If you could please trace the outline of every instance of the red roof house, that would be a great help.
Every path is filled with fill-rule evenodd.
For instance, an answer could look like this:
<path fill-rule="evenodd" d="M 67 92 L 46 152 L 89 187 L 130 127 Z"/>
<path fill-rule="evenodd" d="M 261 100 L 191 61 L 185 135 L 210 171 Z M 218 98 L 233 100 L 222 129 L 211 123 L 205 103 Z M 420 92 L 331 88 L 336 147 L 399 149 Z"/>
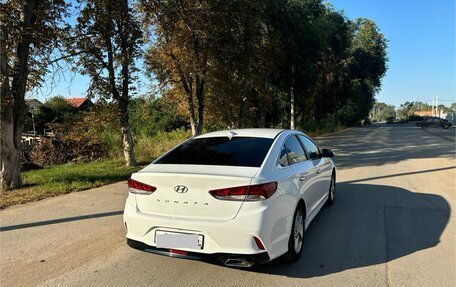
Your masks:
<path fill-rule="evenodd" d="M 87 98 L 66 98 L 66 100 L 68 103 L 70 105 L 79 110 L 86 110 L 90 108 L 94 104 Z"/>

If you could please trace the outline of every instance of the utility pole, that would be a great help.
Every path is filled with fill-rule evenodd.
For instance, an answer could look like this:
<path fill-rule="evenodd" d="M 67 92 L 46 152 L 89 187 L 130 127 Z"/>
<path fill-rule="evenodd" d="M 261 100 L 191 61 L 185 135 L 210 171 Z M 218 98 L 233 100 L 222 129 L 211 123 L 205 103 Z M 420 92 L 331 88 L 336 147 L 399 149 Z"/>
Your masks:
<path fill-rule="evenodd" d="M 440 117 L 439 105 L 438 100 L 438 96 L 436 96 L 436 116 Z"/>
<path fill-rule="evenodd" d="M 431 111 L 432 116 L 434 116 L 434 111 L 435 97 L 433 97 L 432 102 L 432 111 L 431 109 L 432 113 Z"/>

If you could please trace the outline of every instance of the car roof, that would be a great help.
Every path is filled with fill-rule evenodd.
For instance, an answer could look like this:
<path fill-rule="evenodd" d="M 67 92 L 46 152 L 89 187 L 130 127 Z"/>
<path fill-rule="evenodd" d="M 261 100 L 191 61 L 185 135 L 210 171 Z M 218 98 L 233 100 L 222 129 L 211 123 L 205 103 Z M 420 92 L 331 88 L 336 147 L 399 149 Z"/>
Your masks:
<path fill-rule="evenodd" d="M 252 129 L 236 129 L 219 131 L 207 133 L 196 137 L 194 138 L 198 138 L 221 137 L 226 137 L 230 135 L 234 137 L 238 136 L 243 137 L 248 137 L 269 138 L 274 139 L 277 135 L 284 131 L 284 129 L 280 129 L 258 128 L 254 128 Z"/>

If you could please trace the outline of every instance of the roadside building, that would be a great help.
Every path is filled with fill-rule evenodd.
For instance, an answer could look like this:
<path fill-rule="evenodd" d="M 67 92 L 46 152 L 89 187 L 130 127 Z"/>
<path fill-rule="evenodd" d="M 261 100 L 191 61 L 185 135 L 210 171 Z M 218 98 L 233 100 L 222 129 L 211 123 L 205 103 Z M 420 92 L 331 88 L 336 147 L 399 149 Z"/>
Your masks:
<path fill-rule="evenodd" d="M 434 116 L 434 112 L 432 111 L 417 111 L 413 112 L 413 115 L 423 117 L 429 117 Z"/>
<path fill-rule="evenodd" d="M 26 106 L 27 104 L 28 110 L 29 112 L 36 111 L 40 108 L 39 107 L 43 105 L 43 103 L 35 99 L 27 99 L 26 101 L 25 99 Z"/>
<path fill-rule="evenodd" d="M 87 98 L 66 98 L 67 103 L 80 111 L 84 111 L 90 109 L 93 105 L 93 103 Z"/>

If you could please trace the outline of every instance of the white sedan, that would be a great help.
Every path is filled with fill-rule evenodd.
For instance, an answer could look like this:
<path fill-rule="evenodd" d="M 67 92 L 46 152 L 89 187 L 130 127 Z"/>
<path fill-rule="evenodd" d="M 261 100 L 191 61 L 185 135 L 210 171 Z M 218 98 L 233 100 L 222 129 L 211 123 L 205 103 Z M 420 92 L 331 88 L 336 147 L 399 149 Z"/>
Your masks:
<path fill-rule="evenodd" d="M 134 248 L 165 255 L 197 259 L 214 259 L 227 266 L 238 267 L 248 267 L 266 262 L 284 255 L 291 261 L 296 261 L 301 257 L 304 231 L 322 207 L 333 203 L 336 189 L 336 170 L 332 160 L 333 152 L 328 149 L 320 149 L 313 140 L 299 131 L 275 129 L 241 129 L 208 133 L 188 140 L 172 149 L 140 171 L 133 174 L 128 182 L 129 192 L 124 211 L 124 222 L 128 244 Z"/>

